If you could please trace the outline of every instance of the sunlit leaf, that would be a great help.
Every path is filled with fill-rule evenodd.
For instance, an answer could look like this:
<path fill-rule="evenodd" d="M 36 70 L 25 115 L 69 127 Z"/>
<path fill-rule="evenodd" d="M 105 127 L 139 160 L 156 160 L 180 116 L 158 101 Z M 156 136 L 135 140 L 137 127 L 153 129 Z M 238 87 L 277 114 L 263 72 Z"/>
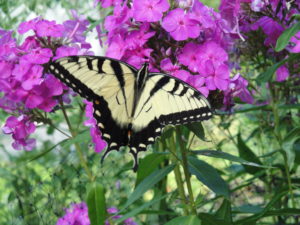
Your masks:
<path fill-rule="evenodd" d="M 200 181 L 213 191 L 218 195 L 221 195 L 227 197 L 225 198 L 229 198 L 229 189 L 227 184 L 222 178 L 216 170 L 216 169 L 211 166 L 205 162 L 195 157 L 190 156 L 189 158 L 188 156 L 188 164 L 191 174 L 195 175 L 199 181 Z"/>
<path fill-rule="evenodd" d="M 183 216 L 175 218 L 168 222 L 163 225 L 201 225 L 201 222 L 198 217 L 194 215 L 189 215 L 191 216 Z"/>
<path fill-rule="evenodd" d="M 142 196 L 145 192 L 151 188 L 173 170 L 175 166 L 174 164 L 173 164 L 166 167 L 157 170 L 152 173 L 142 181 L 139 184 L 132 193 L 129 197 L 127 201 L 124 206 L 124 208 L 126 208 Z"/>
<path fill-rule="evenodd" d="M 87 197 L 88 213 L 91 224 L 92 225 L 105 225 L 106 213 L 107 215 L 106 210 L 105 193 L 104 188 L 102 185 L 98 184 L 94 184 L 90 189 L 88 192 Z"/>
<path fill-rule="evenodd" d="M 276 51 L 278 52 L 283 50 L 288 44 L 290 40 L 300 29 L 300 22 L 297 22 L 287 29 L 281 34 L 277 40 L 275 50 Z"/>

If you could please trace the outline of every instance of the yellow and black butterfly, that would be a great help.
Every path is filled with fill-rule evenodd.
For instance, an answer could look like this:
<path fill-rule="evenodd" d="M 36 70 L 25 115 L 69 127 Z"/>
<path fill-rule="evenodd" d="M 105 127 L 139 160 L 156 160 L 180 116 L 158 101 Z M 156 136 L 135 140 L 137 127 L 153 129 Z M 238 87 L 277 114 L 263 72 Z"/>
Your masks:
<path fill-rule="evenodd" d="M 135 162 L 134 167 L 136 171 L 138 164 L 138 152 L 146 150 L 147 146 L 155 142 L 156 138 L 161 135 L 163 128 L 167 125 L 174 125 L 206 120 L 212 116 L 211 106 L 204 96 L 198 91 L 186 83 L 172 76 L 161 73 L 152 73 L 148 72 L 148 65 L 146 62 L 139 70 L 121 61 L 105 57 L 95 56 L 69 56 L 57 60 L 49 64 L 49 71 L 64 83 L 87 100 L 93 102 L 94 111 L 93 115 L 97 121 L 97 125 L 101 131 L 103 139 L 107 142 L 107 149 L 103 158 L 112 150 L 118 150 L 123 146 L 128 146 Z"/>

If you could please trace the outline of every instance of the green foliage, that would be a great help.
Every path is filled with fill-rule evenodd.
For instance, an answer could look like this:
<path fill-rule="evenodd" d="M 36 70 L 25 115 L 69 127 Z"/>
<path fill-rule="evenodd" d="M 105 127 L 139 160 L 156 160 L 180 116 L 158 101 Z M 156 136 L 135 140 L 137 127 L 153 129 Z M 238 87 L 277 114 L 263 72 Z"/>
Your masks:
<path fill-rule="evenodd" d="M 92 225 L 103 225 L 105 224 L 105 220 L 107 216 L 106 210 L 105 191 L 103 186 L 99 184 L 94 183 L 88 192 L 87 197 L 88 213 L 91 224 Z"/>

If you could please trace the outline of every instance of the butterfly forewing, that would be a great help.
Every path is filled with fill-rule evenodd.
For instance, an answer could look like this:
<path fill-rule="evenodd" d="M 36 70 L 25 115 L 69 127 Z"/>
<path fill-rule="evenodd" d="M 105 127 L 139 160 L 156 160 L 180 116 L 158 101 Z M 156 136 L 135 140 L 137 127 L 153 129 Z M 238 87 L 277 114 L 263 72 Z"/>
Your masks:
<path fill-rule="evenodd" d="M 50 72 L 80 95 L 93 103 L 94 107 L 94 116 L 97 121 L 97 124 L 102 134 L 103 139 L 106 140 L 108 145 L 107 152 L 114 150 L 119 150 L 120 147 L 128 144 L 128 139 L 127 134 L 129 121 L 132 114 L 134 97 L 134 87 L 136 72 L 134 68 L 124 63 L 115 60 L 102 57 L 88 56 L 72 56 L 59 59 L 49 65 Z"/>

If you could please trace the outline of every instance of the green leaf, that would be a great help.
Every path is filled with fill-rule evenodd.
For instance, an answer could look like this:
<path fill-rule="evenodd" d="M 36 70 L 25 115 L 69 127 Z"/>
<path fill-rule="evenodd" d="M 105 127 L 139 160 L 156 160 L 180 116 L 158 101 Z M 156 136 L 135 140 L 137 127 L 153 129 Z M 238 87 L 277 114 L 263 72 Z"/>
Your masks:
<path fill-rule="evenodd" d="M 281 34 L 277 40 L 275 50 L 276 51 L 278 52 L 283 50 L 288 44 L 290 40 L 300 29 L 300 22 L 297 22 L 292 26 L 287 29 Z"/>
<path fill-rule="evenodd" d="M 232 216 L 231 203 L 228 199 L 224 199 L 222 204 L 218 210 L 217 209 L 216 216 L 217 218 L 225 221 L 229 223 L 230 224 L 232 224 Z"/>
<path fill-rule="evenodd" d="M 296 208 L 287 208 L 283 209 L 271 210 L 266 213 L 265 216 L 299 216 L 300 214 L 300 209 Z"/>
<path fill-rule="evenodd" d="M 266 216 L 270 216 L 266 213 L 271 210 L 271 209 L 277 202 L 281 200 L 281 198 L 287 194 L 289 192 L 286 190 L 282 190 L 284 191 L 280 191 L 274 194 L 274 196 L 272 196 L 271 201 L 263 208 L 261 212 L 258 213 L 248 217 L 241 219 L 237 221 L 235 221 L 235 225 L 243 225 L 252 223 L 250 224 L 257 224 L 253 222 L 255 222 L 261 218 L 265 217 Z"/>
<path fill-rule="evenodd" d="M 134 186 L 137 186 L 143 179 L 151 174 L 165 158 L 166 156 L 165 154 L 155 153 L 148 155 L 142 159 L 141 159 L 137 173 L 136 185 Z"/>
<path fill-rule="evenodd" d="M 244 159 L 245 160 L 250 161 L 256 164 L 261 165 L 261 163 L 259 159 L 252 151 L 244 142 L 241 137 L 240 132 L 237 137 L 237 144 L 240 157 Z M 262 169 L 262 168 L 246 166 L 246 164 L 244 167 L 246 171 L 247 172 L 251 174 L 255 174 L 261 171 Z"/>
<path fill-rule="evenodd" d="M 271 109 L 271 107 L 267 105 L 259 106 L 255 106 L 247 104 L 246 104 L 242 107 L 244 108 L 239 109 L 234 111 L 235 114 L 239 113 L 243 113 L 253 111 L 267 110 Z"/>
<path fill-rule="evenodd" d="M 204 140 L 205 140 L 205 135 L 203 127 L 201 123 L 202 122 L 198 122 L 196 123 L 192 123 L 184 126 L 186 127 L 194 133 L 199 139 Z"/>
<path fill-rule="evenodd" d="M 58 146 L 63 144 L 70 140 L 71 139 L 65 139 L 60 142 L 51 147 L 52 148 L 46 149 L 46 150 L 39 153 L 27 161 L 30 162 L 36 160 L 50 152 Z"/>
<path fill-rule="evenodd" d="M 289 169 L 292 169 L 293 165 L 294 165 L 295 155 L 294 145 L 296 141 L 300 139 L 300 127 L 296 128 L 291 131 L 285 136 L 283 140 L 282 147 L 285 152 L 286 153 L 289 167 Z"/>
<path fill-rule="evenodd" d="M 215 216 L 207 213 L 201 213 L 200 212 L 199 217 L 201 221 L 202 225 L 231 225 L 231 223 L 227 222 L 227 221 L 216 218 Z"/>
<path fill-rule="evenodd" d="M 158 202 L 167 197 L 168 194 L 158 197 L 156 197 L 150 201 L 145 203 L 138 207 L 136 207 L 131 211 L 125 214 L 119 219 L 118 218 L 115 222 L 118 224 L 122 222 L 128 218 L 132 217 L 143 211 L 144 209 L 148 208 L 154 204 Z"/>
<path fill-rule="evenodd" d="M 183 216 L 175 218 L 168 222 L 163 225 L 201 225 L 201 222 L 198 217 L 194 215 L 189 215 L 191 216 Z"/>
<path fill-rule="evenodd" d="M 267 82 L 271 80 L 273 75 L 279 67 L 286 63 L 286 62 L 291 61 L 299 57 L 299 54 L 289 54 L 291 55 L 287 58 L 282 60 L 283 61 L 278 62 L 270 67 L 264 72 L 259 75 L 256 79 L 258 83 Z"/>
<path fill-rule="evenodd" d="M 198 155 L 202 155 L 210 157 L 225 159 L 233 162 L 237 162 L 245 165 L 257 167 L 268 168 L 272 168 L 270 167 L 264 166 L 256 163 L 247 161 L 239 157 L 232 155 L 231 154 L 220 151 L 212 150 L 197 150 L 192 152 L 195 153 Z"/>
<path fill-rule="evenodd" d="M 227 184 L 218 173 L 215 168 L 214 168 L 205 162 L 194 157 L 190 156 L 188 158 L 188 163 L 190 172 L 197 177 L 198 180 L 200 181 L 213 191 L 218 195 L 221 195 L 227 197 L 225 198 L 229 198 L 229 189 Z"/>
<path fill-rule="evenodd" d="M 159 169 L 155 171 L 148 176 L 143 180 L 142 180 L 129 197 L 123 208 L 123 210 L 126 208 L 142 196 L 145 192 L 151 188 L 173 170 L 175 166 L 174 164 L 168 166 L 163 168 L 164 169 Z"/>
<path fill-rule="evenodd" d="M 91 224 L 92 225 L 103 225 L 105 224 L 106 214 L 105 192 L 103 186 L 99 184 L 94 184 L 90 189 L 88 192 L 87 197 L 88 213 Z"/>

